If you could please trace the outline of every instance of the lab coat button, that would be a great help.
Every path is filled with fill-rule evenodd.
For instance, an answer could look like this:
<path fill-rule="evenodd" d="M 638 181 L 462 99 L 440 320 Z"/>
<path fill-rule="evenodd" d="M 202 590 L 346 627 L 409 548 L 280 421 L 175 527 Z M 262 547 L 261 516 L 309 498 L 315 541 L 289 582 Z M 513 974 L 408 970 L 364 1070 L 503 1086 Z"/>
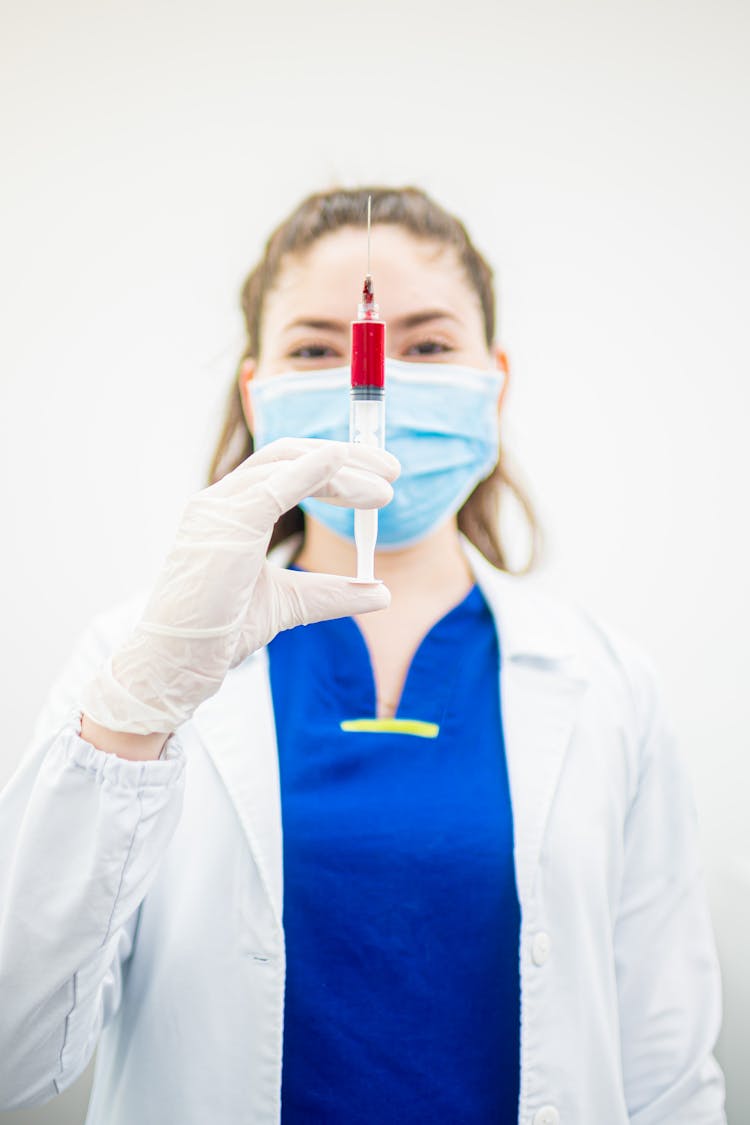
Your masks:
<path fill-rule="evenodd" d="M 540 931 L 534 935 L 531 948 L 532 958 L 535 965 L 540 966 L 544 964 L 548 958 L 551 946 L 551 942 L 549 934 L 543 931 Z M 540 1125 L 547 1125 L 546 1121 L 542 1122 L 540 1118 Z"/>
<path fill-rule="evenodd" d="M 559 1125 L 560 1118 L 558 1110 L 553 1106 L 548 1105 L 541 1108 L 534 1116 L 532 1125 Z"/>

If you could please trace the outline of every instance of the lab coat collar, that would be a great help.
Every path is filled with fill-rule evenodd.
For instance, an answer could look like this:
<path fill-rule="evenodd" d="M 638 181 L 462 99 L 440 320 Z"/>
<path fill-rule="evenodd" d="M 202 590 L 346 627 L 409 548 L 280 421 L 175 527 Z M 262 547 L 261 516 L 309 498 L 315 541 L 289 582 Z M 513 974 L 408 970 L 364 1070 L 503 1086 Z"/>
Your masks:
<path fill-rule="evenodd" d="M 493 612 L 502 646 L 502 655 L 505 660 L 516 660 L 525 658 L 558 661 L 573 658 L 576 649 L 569 631 L 560 629 L 559 608 L 552 599 L 542 593 L 540 588 L 534 588 L 535 579 L 511 575 L 494 567 L 462 533 L 460 541 L 478 585 Z"/>
<path fill-rule="evenodd" d="M 577 661 L 573 624 L 562 603 L 534 589 L 532 582 L 497 570 L 462 536 L 462 544 L 475 577 L 495 618 L 501 653 L 500 685 L 503 731 L 513 811 L 516 882 L 522 911 L 530 901 L 547 819 L 588 677 Z M 283 871 L 281 803 L 275 728 L 266 648 L 252 654 L 226 677 L 221 689 L 197 710 L 192 720 L 226 787 L 242 825 L 266 891 L 278 931 L 282 933 Z M 283 542 L 269 557 L 270 562 L 285 567 L 293 558 L 301 539 Z"/>

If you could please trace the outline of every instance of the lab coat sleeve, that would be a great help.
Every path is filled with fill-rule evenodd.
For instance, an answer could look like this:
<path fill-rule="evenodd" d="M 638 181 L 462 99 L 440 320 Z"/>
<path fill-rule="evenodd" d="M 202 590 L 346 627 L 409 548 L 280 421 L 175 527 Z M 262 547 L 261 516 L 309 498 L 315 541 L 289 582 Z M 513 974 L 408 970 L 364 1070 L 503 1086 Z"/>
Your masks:
<path fill-rule="evenodd" d="M 156 875 L 160 860 L 179 821 L 183 800 L 185 757 L 176 735 L 170 736 L 160 760 L 137 763 L 100 751 L 80 737 L 81 714 L 75 703 L 79 690 L 111 650 L 123 620 L 114 631 L 105 614 L 86 631 L 47 698 L 26 751 L 0 797 L 0 1110 L 45 1103 L 73 1083 L 90 1061 L 102 1029 L 118 1009 L 123 987 L 123 968 L 133 948 L 139 907 Z"/>
<path fill-rule="evenodd" d="M 640 739 L 637 784 L 624 826 L 625 864 L 614 937 L 617 981 L 621 1019 L 621 1047 L 626 1099 L 632 1125 L 718 1125 L 725 1122 L 723 1075 L 713 1055 L 722 1017 L 720 972 L 699 853 L 697 814 L 690 782 L 672 726 L 663 706 L 657 676 L 650 658 L 639 652 L 630 678 Z"/>

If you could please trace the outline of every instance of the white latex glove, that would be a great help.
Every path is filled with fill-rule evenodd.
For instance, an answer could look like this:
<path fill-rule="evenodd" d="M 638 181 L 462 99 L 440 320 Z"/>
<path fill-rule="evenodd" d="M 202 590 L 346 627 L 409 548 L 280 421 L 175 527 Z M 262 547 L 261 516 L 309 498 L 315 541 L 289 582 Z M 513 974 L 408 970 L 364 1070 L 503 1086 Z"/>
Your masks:
<path fill-rule="evenodd" d="M 227 672 L 281 631 L 296 625 L 386 608 L 391 598 L 385 585 L 357 585 L 347 577 L 287 570 L 265 561 L 272 529 L 279 516 L 310 495 L 349 507 L 381 508 L 393 497 L 390 482 L 401 472 L 397 459 L 384 450 L 328 440 L 284 438 L 261 448 L 218 482 L 195 494 L 186 504 L 175 540 L 140 620 L 127 641 L 110 658 L 82 693 L 81 709 L 97 723 L 109 729 L 140 734 L 172 732 L 192 715 L 198 705 L 218 690 Z"/>

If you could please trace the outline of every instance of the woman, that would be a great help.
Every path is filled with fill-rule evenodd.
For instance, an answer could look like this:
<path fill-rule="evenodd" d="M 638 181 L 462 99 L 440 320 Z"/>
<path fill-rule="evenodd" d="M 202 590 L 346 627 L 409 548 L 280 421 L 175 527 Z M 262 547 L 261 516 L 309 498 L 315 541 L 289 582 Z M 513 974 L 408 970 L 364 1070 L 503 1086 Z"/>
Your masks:
<path fill-rule="evenodd" d="M 509 372 L 495 337 L 491 273 L 459 223 L 418 190 L 373 190 L 373 270 L 388 331 L 388 441 L 395 456 L 346 443 L 346 371 L 353 287 L 361 275 L 367 190 L 311 196 L 274 234 L 242 290 L 248 340 L 207 487 L 189 502 L 155 590 L 96 620 L 51 696 L 27 753 L 3 795 L 0 1088 L 4 1107 L 44 1102 L 75 1081 L 100 1043 L 88 1123 L 451 1122 L 573 1125 L 723 1122 L 723 1079 L 712 1053 L 720 1022 L 720 978 L 700 868 L 692 797 L 648 659 L 630 641 L 510 570 L 497 526 L 498 499 L 514 487 L 536 532 L 532 511 L 503 464 L 497 433 Z M 384 585 L 356 585 L 351 508 L 381 507 L 376 570 Z"/>

